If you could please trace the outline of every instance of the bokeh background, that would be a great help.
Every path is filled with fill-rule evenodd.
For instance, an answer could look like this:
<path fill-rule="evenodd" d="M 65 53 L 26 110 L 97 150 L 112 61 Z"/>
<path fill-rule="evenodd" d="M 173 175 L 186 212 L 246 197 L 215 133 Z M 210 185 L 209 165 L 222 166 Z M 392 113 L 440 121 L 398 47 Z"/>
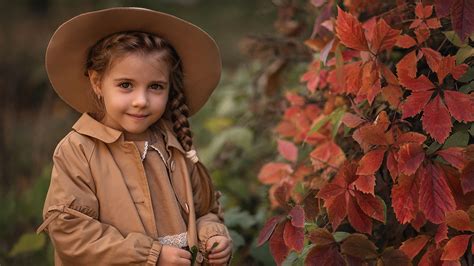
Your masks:
<path fill-rule="evenodd" d="M 111 0 L 107 1 L 25 0 L 9 1 L 1 0 L 0 7 L 2 14 L 0 18 L 0 111 L 0 265 L 52 265 L 52 247 L 46 234 L 35 235 L 35 230 L 41 222 L 42 207 L 49 183 L 52 153 L 57 143 L 69 130 L 79 115 L 59 99 L 50 86 L 44 67 L 44 53 L 49 39 L 56 28 L 67 19 L 82 12 L 116 6 L 139 6 L 167 12 L 197 24 L 214 36 L 222 52 L 224 73 L 219 87 L 203 110 L 191 120 L 192 127 L 200 156 L 212 173 L 215 185 L 224 194 L 223 201 L 226 212 L 226 223 L 231 230 L 234 242 L 234 265 L 274 265 L 267 246 L 256 248 L 255 240 L 268 212 L 267 189 L 257 181 L 257 174 L 265 159 L 275 155 L 275 145 L 272 141 L 272 126 L 276 120 L 275 112 L 278 108 L 272 100 L 272 91 L 276 85 L 274 71 L 262 72 L 262 63 L 242 54 L 242 50 L 248 50 L 252 40 L 251 36 L 271 36 L 278 13 L 275 4 L 282 1 L 258 0 L 167 0 L 127 1 Z"/>

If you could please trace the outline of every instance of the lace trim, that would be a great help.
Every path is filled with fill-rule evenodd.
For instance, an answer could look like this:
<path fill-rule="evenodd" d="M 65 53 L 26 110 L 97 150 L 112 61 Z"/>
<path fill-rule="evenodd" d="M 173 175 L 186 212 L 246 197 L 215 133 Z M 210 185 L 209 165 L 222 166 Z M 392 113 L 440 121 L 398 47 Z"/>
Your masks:
<path fill-rule="evenodd" d="M 173 235 L 169 235 L 157 238 L 161 245 L 168 245 L 180 248 L 188 246 L 187 245 L 187 232 L 184 232 L 184 233 Z"/>

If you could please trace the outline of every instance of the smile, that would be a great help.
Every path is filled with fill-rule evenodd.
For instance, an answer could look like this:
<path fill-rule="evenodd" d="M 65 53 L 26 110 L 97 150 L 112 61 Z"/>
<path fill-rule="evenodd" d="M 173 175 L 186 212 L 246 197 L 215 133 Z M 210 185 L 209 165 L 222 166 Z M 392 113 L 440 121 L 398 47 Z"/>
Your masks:
<path fill-rule="evenodd" d="M 135 114 L 126 114 L 128 115 L 135 119 L 137 119 L 141 120 L 146 118 L 150 115 Z"/>

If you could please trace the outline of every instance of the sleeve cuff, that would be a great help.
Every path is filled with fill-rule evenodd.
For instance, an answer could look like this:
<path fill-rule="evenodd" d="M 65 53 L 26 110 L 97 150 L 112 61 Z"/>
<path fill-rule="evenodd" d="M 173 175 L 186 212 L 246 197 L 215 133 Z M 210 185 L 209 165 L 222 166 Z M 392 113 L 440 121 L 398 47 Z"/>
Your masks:
<path fill-rule="evenodd" d="M 157 241 L 153 241 L 148 257 L 147 261 L 147 265 L 157 265 L 158 260 L 161 252 L 162 245 Z"/>
<path fill-rule="evenodd" d="M 199 238 L 200 242 L 200 249 L 205 252 L 207 242 L 211 237 L 216 236 L 224 236 L 230 239 L 231 239 L 226 227 L 224 224 L 216 223 L 211 223 L 213 224 L 209 224 L 200 230 Z"/>

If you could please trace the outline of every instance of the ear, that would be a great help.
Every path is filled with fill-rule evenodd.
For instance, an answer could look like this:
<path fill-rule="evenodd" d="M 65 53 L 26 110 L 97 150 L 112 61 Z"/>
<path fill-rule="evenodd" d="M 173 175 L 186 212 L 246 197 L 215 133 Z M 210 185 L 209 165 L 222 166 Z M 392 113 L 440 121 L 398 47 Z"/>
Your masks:
<path fill-rule="evenodd" d="M 93 70 L 88 70 L 88 74 L 90 83 L 92 88 L 93 88 L 95 94 L 98 95 L 102 95 L 101 88 L 101 78 L 98 72 Z"/>

